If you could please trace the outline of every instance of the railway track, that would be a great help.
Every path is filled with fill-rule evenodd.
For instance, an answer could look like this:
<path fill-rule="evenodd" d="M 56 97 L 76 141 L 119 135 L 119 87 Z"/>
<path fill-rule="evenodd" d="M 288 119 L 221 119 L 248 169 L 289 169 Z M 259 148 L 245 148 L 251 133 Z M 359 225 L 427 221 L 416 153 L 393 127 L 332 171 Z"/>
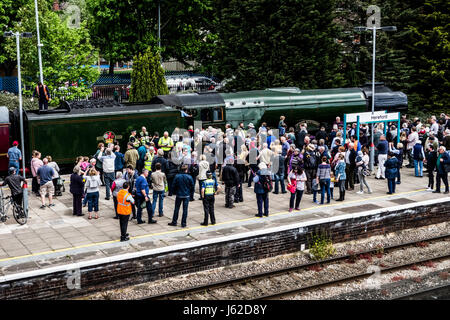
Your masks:
<path fill-rule="evenodd" d="M 382 248 L 378 248 L 331 258 L 272 271 L 260 273 L 248 276 L 230 279 L 168 292 L 143 298 L 142 300 L 186 299 L 193 297 L 192 299 L 196 299 L 195 295 L 201 294 L 206 296 L 211 299 L 223 299 L 213 294 L 218 288 L 222 292 L 229 292 L 230 295 L 239 296 L 240 289 L 244 287 L 249 288 L 255 292 L 261 292 L 261 294 L 252 295 L 251 299 L 257 300 L 270 299 L 277 299 L 287 296 L 291 296 L 298 293 L 357 280 L 367 278 L 376 272 L 383 273 L 397 270 L 430 261 L 436 261 L 450 258 L 450 254 L 445 254 L 415 261 L 381 268 L 378 270 L 361 272 L 357 274 L 347 275 L 331 281 L 319 281 L 309 285 L 302 285 L 291 288 L 283 288 L 281 279 L 291 278 L 293 282 L 300 280 L 296 275 L 296 273 L 307 270 L 311 270 L 345 262 L 351 260 L 353 261 L 359 257 L 366 257 L 369 255 L 380 254 L 385 255 L 395 251 L 414 246 L 419 246 L 424 243 L 437 242 L 445 240 L 450 238 L 450 234 L 401 244 Z M 264 293 L 267 289 L 267 285 L 272 286 L 280 286 L 280 289 L 275 292 L 268 294 Z M 263 288 L 257 283 L 266 281 Z"/>
<path fill-rule="evenodd" d="M 428 288 L 422 290 L 392 298 L 391 300 L 450 300 L 450 284 L 440 286 L 436 287 Z"/>

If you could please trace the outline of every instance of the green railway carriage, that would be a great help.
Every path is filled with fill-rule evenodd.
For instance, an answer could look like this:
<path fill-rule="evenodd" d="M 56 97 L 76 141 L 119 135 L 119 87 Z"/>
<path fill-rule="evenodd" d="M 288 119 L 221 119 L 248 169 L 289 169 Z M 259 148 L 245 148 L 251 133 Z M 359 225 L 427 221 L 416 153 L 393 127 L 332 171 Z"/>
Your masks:
<path fill-rule="evenodd" d="M 255 126 L 259 126 L 262 122 L 266 122 L 270 127 L 277 127 L 281 115 L 286 116 L 287 122 L 291 124 L 301 121 L 307 121 L 311 123 L 325 122 L 330 123 L 334 121 L 336 116 L 341 116 L 345 113 L 362 112 L 367 111 L 367 104 L 366 99 L 361 89 L 357 88 L 332 89 L 312 90 L 300 90 L 297 88 L 273 88 L 264 90 L 239 92 L 240 93 L 222 93 L 226 106 L 226 112 L 227 122 L 230 122 L 234 126 L 243 121 L 247 124 L 251 121 Z"/>
<path fill-rule="evenodd" d="M 222 93 L 216 92 L 162 95 L 157 96 L 147 103 L 137 104 L 122 104 L 100 100 L 63 103 L 59 108 L 43 112 L 33 111 L 24 112 L 25 149 L 28 167 L 32 150 L 39 150 L 44 155 L 50 155 L 61 165 L 72 165 L 75 158 L 80 155 L 90 156 L 94 154 L 97 143 L 111 139 L 119 142 L 124 152 L 131 130 L 146 126 L 150 133 L 157 131 L 161 134 L 165 131 L 172 133 L 175 127 L 185 128 L 196 121 L 201 121 L 203 127 L 213 126 L 223 128 L 229 123 L 236 128 L 241 121 L 246 125 L 253 123 L 257 128 L 264 121 L 271 127 L 277 127 L 280 116 L 285 115 L 288 126 L 292 126 L 301 121 L 307 121 L 309 132 L 314 132 L 320 123 L 332 124 L 336 116 L 341 116 L 345 113 L 368 112 L 371 93 L 367 87 L 308 90 L 301 90 L 295 87 L 261 89 L 260 90 Z M 7 164 L 6 153 L 13 140 L 20 140 L 18 109 L 12 112 L 0 106 L 0 141 L 10 141 L 0 146 L 0 173 L 7 173 Z M 407 96 L 401 92 L 393 92 L 382 84 L 376 84 L 375 110 L 383 110 L 396 111 L 407 110 Z M 180 109 L 189 113 L 193 116 L 183 118 Z"/>
<path fill-rule="evenodd" d="M 224 127 L 226 123 L 230 123 L 233 127 L 237 127 L 240 122 L 247 124 L 252 123 L 258 127 L 263 121 L 272 127 L 277 127 L 280 116 L 285 115 L 288 123 L 292 124 L 303 120 L 313 124 L 323 122 L 332 123 L 337 115 L 341 116 L 345 113 L 362 112 L 367 111 L 367 99 L 360 88 L 343 88 L 335 89 L 303 90 L 293 87 L 286 88 L 272 88 L 260 90 L 225 93 L 198 93 L 158 96 L 149 103 L 157 103 L 183 109 L 193 114 L 193 120 L 202 121 L 202 126 L 206 127 L 210 125 Z"/>
<path fill-rule="evenodd" d="M 182 126 L 183 122 L 179 111 L 166 106 L 158 105 L 145 105 L 123 106 L 116 107 L 85 109 L 75 109 L 65 112 L 55 112 L 42 114 L 31 112 L 25 113 L 25 127 L 26 151 L 30 156 L 32 150 L 39 150 L 43 156 L 51 155 L 58 164 L 65 165 L 72 165 L 78 155 L 91 156 L 95 153 L 97 144 L 101 142 L 111 142 L 115 140 L 119 142 L 122 152 L 125 152 L 130 133 L 132 129 L 140 130 L 144 125 L 150 133 L 157 131 L 161 134 L 166 130 L 170 132 L 177 126 Z"/>

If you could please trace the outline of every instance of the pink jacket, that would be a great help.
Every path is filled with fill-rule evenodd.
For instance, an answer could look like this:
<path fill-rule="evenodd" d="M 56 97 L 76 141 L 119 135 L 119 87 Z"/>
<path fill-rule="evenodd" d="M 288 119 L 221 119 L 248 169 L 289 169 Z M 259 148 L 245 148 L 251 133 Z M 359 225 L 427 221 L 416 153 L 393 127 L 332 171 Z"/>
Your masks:
<path fill-rule="evenodd" d="M 37 176 L 37 171 L 43 164 L 42 160 L 41 160 L 37 158 L 32 158 L 31 163 L 31 168 L 32 176 L 35 177 Z"/>

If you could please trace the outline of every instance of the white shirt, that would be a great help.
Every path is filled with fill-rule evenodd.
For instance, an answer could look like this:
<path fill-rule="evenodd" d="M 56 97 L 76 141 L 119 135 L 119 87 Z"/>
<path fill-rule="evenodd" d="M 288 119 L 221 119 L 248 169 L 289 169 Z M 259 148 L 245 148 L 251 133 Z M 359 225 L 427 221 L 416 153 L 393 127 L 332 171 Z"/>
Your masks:
<path fill-rule="evenodd" d="M 296 189 L 299 190 L 304 190 L 305 186 L 305 182 L 307 179 L 306 175 L 304 172 L 300 175 L 293 173 L 295 172 L 290 172 L 288 177 L 290 182 L 292 180 L 290 179 L 295 179 L 297 183 L 296 184 Z"/>
<path fill-rule="evenodd" d="M 434 133 L 435 137 L 437 135 L 439 130 L 439 126 L 437 122 L 436 122 L 432 124 L 430 128 L 430 131 Z"/>

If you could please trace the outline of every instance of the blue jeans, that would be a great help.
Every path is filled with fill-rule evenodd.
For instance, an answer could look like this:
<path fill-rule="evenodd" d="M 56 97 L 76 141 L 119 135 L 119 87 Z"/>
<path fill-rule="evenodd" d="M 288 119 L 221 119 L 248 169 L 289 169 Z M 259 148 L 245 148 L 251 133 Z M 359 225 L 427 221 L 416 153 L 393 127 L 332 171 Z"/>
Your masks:
<path fill-rule="evenodd" d="M 324 204 L 324 200 L 325 192 L 327 193 L 327 203 L 330 203 L 331 199 L 330 186 L 330 179 L 322 179 L 321 181 L 320 179 L 321 197 L 321 204 Z"/>
<path fill-rule="evenodd" d="M 164 195 L 164 191 L 155 191 L 154 189 L 153 194 L 153 201 L 152 208 L 153 212 L 155 212 L 157 200 L 159 199 L 159 203 L 158 210 L 160 216 L 163 215 L 163 205 Z"/>
<path fill-rule="evenodd" d="M 258 213 L 259 217 L 263 215 L 263 204 L 264 206 L 264 215 L 269 216 L 269 199 L 267 191 L 266 193 L 260 194 L 256 194 L 257 198 Z"/>
<path fill-rule="evenodd" d="M 274 175 L 275 181 L 275 188 L 274 192 L 277 193 L 279 192 L 279 183 L 281 187 L 281 192 L 284 193 L 286 192 L 284 178 L 284 173 L 280 175 Z"/>
<path fill-rule="evenodd" d="M 106 189 L 106 198 L 110 198 L 111 194 L 111 187 L 114 180 L 114 172 L 108 173 L 104 172 L 104 178 Z"/>
<path fill-rule="evenodd" d="M 313 201 L 314 203 L 317 202 L 317 195 L 318 191 L 317 190 L 313 190 Z"/>
<path fill-rule="evenodd" d="M 174 212 L 172 222 L 173 224 L 177 224 L 178 217 L 181 204 L 183 204 L 183 211 L 181 223 L 182 227 L 185 227 L 187 223 L 188 209 L 189 201 L 189 197 L 184 198 L 176 197 L 175 202 Z"/>
<path fill-rule="evenodd" d="M 86 200 L 87 198 L 88 208 L 88 212 L 92 212 L 93 209 L 96 213 L 97 212 L 99 211 L 98 207 L 99 193 L 97 190 L 97 192 L 87 193 Z"/>
<path fill-rule="evenodd" d="M 137 217 L 137 221 L 138 223 L 142 221 L 142 211 L 141 204 L 145 202 L 145 197 L 140 196 L 136 196 Z M 149 198 L 149 200 L 146 203 L 146 207 L 149 221 L 151 221 L 153 218 L 153 212 L 152 205 Z"/>
<path fill-rule="evenodd" d="M 19 161 L 17 160 L 10 160 L 8 166 L 8 170 L 11 166 L 12 167 L 16 168 L 16 173 L 18 176 L 19 172 Z"/>
<path fill-rule="evenodd" d="M 395 188 L 396 184 L 395 182 L 396 178 L 389 178 L 387 179 L 388 181 L 388 187 L 389 193 L 395 193 Z"/>
<path fill-rule="evenodd" d="M 416 177 L 421 176 L 423 176 L 423 161 L 418 160 L 414 160 L 415 175 Z"/>

